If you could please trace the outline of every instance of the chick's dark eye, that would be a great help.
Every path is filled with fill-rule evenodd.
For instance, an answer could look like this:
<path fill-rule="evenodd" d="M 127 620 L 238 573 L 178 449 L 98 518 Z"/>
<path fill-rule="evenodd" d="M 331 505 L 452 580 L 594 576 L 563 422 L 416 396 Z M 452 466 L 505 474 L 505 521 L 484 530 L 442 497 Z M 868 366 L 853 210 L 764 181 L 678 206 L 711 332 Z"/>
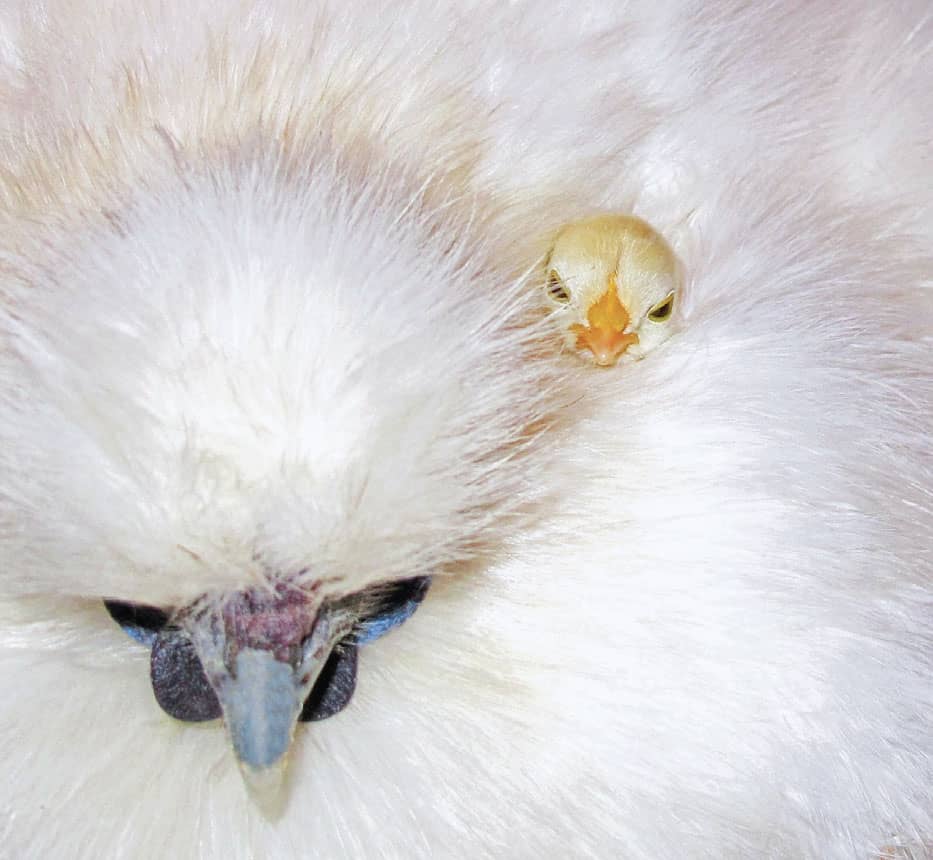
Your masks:
<path fill-rule="evenodd" d="M 565 284 L 556 271 L 552 269 L 548 272 L 547 281 L 547 292 L 551 299 L 559 303 L 564 304 L 569 303 L 570 299 L 570 293 Z"/>
<path fill-rule="evenodd" d="M 672 293 L 661 302 L 649 310 L 648 317 L 652 322 L 663 322 L 670 318 L 672 314 L 674 306 L 674 294 Z"/>

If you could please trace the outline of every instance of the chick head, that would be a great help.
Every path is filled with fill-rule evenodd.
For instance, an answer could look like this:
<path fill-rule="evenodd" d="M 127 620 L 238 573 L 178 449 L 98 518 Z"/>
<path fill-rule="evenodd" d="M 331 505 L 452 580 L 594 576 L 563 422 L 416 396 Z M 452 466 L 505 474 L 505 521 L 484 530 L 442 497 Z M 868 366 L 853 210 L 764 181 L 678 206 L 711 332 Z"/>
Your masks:
<path fill-rule="evenodd" d="M 560 230 L 548 258 L 546 270 L 546 291 L 553 319 L 570 349 L 589 352 L 598 366 L 609 367 L 620 361 L 631 362 L 642 358 L 670 337 L 676 327 L 682 282 L 680 265 L 669 245 L 657 231 L 641 219 L 627 215 L 601 215 L 570 223 Z"/>

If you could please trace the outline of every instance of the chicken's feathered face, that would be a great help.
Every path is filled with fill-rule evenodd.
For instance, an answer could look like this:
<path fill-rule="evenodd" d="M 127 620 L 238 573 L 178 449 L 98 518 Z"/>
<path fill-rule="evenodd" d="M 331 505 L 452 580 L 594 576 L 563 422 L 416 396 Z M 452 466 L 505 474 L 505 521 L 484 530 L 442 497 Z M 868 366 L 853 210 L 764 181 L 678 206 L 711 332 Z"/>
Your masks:
<path fill-rule="evenodd" d="M 607 367 L 622 361 L 638 360 L 669 338 L 675 327 L 678 312 L 681 275 L 678 261 L 666 242 L 651 226 L 634 216 L 605 215 L 574 222 L 560 231 L 548 259 L 546 271 L 546 288 L 554 322 L 558 325 L 569 349 L 588 352 L 597 365 Z"/>
<path fill-rule="evenodd" d="M 406 619 L 424 595 L 429 577 L 504 536 L 515 510 L 530 497 L 522 459 L 528 452 L 528 427 L 544 416 L 548 372 L 530 356 L 518 318 L 527 291 L 480 246 L 469 247 L 449 205 L 439 217 L 419 197 L 380 193 L 380 182 L 352 186 L 338 169 L 282 175 L 274 161 L 198 174 L 167 151 L 163 173 L 151 170 L 132 201 L 112 199 L 35 224 L 8 245 L 8 300 L 2 320 L 2 374 L 9 380 L 0 440 L 5 478 L 0 519 L 20 525 L 2 534 L 8 589 L 106 601 L 111 614 L 134 638 L 150 647 L 153 696 L 169 714 L 188 721 L 222 717 L 245 775 L 257 784 L 277 783 L 297 721 L 327 717 L 348 703 L 356 679 L 356 647 Z"/>

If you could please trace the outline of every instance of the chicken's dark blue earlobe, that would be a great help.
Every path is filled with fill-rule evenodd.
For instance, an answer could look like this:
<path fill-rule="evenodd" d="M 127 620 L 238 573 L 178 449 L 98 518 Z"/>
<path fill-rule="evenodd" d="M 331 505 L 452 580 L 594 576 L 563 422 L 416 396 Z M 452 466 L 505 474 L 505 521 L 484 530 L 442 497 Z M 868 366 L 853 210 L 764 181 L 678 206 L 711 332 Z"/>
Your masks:
<path fill-rule="evenodd" d="M 354 641 L 359 645 L 367 644 L 381 637 L 410 618 L 424 599 L 431 583 L 431 577 L 424 576 L 402 581 L 394 584 L 383 595 L 375 612 L 360 620 L 355 628 Z"/>
<path fill-rule="evenodd" d="M 154 607 L 117 601 L 103 601 L 110 615 L 131 638 L 151 648 L 150 661 L 150 676 L 153 692 L 160 707 L 173 718 L 189 722 L 198 722 L 216 719 L 221 716 L 220 704 L 204 673 L 200 660 L 188 635 L 178 628 L 169 625 L 169 613 Z"/>
<path fill-rule="evenodd" d="M 164 611 L 154 607 L 116 601 L 104 600 L 105 607 L 111 616 L 129 636 L 141 643 L 149 646 L 153 645 L 160 630 L 165 627 L 169 619 L 169 615 Z"/>
<path fill-rule="evenodd" d="M 156 634 L 151 653 L 150 674 L 153 692 L 160 707 L 171 716 L 186 722 L 201 722 L 220 718 L 222 714 L 221 705 L 205 674 L 195 648 L 187 634 L 177 628 L 167 627 Z"/>
<path fill-rule="evenodd" d="M 305 701 L 299 720 L 303 722 L 317 721 L 325 719 L 338 713 L 348 705 L 355 691 L 358 661 L 357 646 L 345 641 L 334 648 L 311 692 Z"/>

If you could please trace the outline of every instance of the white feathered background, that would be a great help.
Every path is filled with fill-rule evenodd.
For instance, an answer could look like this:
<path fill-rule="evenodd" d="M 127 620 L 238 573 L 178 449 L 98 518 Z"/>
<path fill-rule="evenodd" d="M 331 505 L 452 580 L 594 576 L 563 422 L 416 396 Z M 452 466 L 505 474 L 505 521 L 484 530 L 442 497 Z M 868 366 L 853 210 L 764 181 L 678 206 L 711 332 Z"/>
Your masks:
<path fill-rule="evenodd" d="M 318 2 L 314 0 L 4 0 L 0 16 L 0 857 L 14 858 L 192 857 L 257 858 L 857 858 L 922 855 L 933 838 L 933 22 L 928 3 L 700 2 Z M 341 714 L 296 728 L 283 806 L 272 814 L 247 793 L 220 721 L 180 723 L 154 700 L 148 652 L 109 618 L 103 598 L 175 610 L 198 598 L 284 581 L 333 601 L 381 582 L 434 574 L 426 599 L 404 626 L 360 648 L 357 688 Z M 563 352 L 539 324 L 541 258 L 560 224 L 599 211 L 635 212 L 669 239 L 687 272 L 683 328 L 641 363 L 600 371 Z"/>

